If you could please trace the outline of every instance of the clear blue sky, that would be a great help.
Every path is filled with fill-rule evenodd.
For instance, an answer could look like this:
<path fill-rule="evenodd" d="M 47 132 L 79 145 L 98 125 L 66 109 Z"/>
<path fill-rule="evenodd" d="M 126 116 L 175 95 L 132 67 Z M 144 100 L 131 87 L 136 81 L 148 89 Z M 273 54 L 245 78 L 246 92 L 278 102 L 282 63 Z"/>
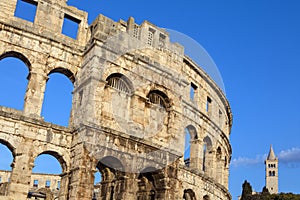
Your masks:
<path fill-rule="evenodd" d="M 154 0 L 150 1 L 136 0 L 119 1 L 115 0 L 91 0 L 87 1 L 69 0 L 67 4 L 72 5 L 89 12 L 89 24 L 93 21 L 98 14 L 103 14 L 116 21 L 120 19 L 126 20 L 132 15 L 138 23 L 147 20 L 158 26 L 178 31 L 191 37 L 202 45 L 213 59 L 220 71 L 225 85 L 227 97 L 231 105 L 234 118 L 231 140 L 233 151 L 230 170 L 230 179 L 229 188 L 234 200 L 240 194 L 243 181 L 247 179 L 252 185 L 254 190 L 261 191 L 265 184 L 263 160 L 268 152 L 271 143 L 280 160 L 279 179 L 279 191 L 300 193 L 299 183 L 300 171 L 300 81 L 298 77 L 300 73 L 300 2 L 296 0 L 250 0 L 246 1 L 234 0 L 225 1 L 217 0 L 204 1 L 200 0 L 180 1 Z"/>

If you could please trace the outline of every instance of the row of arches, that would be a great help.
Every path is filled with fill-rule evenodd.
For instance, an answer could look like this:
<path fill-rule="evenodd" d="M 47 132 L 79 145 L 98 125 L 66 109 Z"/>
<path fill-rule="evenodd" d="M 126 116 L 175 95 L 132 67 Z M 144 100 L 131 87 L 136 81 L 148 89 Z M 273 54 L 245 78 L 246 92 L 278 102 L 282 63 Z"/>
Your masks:
<path fill-rule="evenodd" d="M 128 182 L 126 182 L 130 176 L 129 174 L 125 172 L 123 163 L 115 157 L 107 156 L 98 161 L 96 168 L 98 171 L 99 179 L 95 182 L 96 176 L 94 174 L 94 181 L 93 200 L 102 199 L 124 199 L 125 193 L 128 188 Z M 129 189 L 136 188 L 136 196 L 137 200 L 153 200 L 157 199 L 161 192 L 164 184 L 165 173 L 153 167 L 147 167 L 138 174 L 134 175 L 136 186 L 131 185 Z M 37 156 L 34 160 L 34 166 L 31 173 L 46 173 L 61 174 L 67 172 L 66 163 L 62 157 L 57 152 L 49 151 L 44 151 Z M 14 162 L 14 151 L 11 145 L 3 140 L 0 140 L 0 153 L 1 157 L 7 158 L 11 161 L 5 160 L 6 164 L 6 168 L 4 170 L 14 170 L 13 168 L 8 169 L 9 164 Z M 191 188 L 183 191 L 182 199 L 187 200 L 197 200 L 196 195 Z M 37 185 L 39 180 L 34 180 L 31 184 L 30 188 L 34 187 L 45 188 L 49 187 L 50 183 L 46 181 L 46 185 Z M 65 185 L 59 185 L 56 189 L 65 188 Z M 59 184 L 67 184 L 67 182 L 59 180 Z M 11 181 L 2 179 L 0 183 L 1 188 L 1 183 Z M 0 162 L 0 170 L 3 170 L 3 165 Z M 210 199 L 207 195 L 202 198 L 205 199 Z M 6 152 L 2 151 L 6 148 Z M 47 171 L 43 170 L 47 169 Z"/>
<path fill-rule="evenodd" d="M 29 82 L 32 77 L 30 63 L 26 57 L 19 53 L 13 52 L 9 52 L 0 56 L 0 91 L 4 94 L 0 99 L 0 105 L 3 106 L 13 108 L 19 110 L 23 110 L 26 102 L 27 95 L 30 91 Z M 67 69 L 61 68 L 55 68 L 47 74 L 45 89 L 43 93 L 43 102 L 41 114 L 45 121 L 64 126 L 68 126 L 72 107 L 72 92 L 74 88 L 73 83 L 74 85 L 75 78 L 72 72 Z M 115 73 L 106 78 L 107 85 L 118 90 L 132 95 L 133 89 L 132 84 L 127 77 L 121 74 Z M 151 103 L 156 104 L 165 109 L 169 106 L 169 101 L 167 96 L 162 92 L 158 90 L 154 90 L 149 93 L 147 97 Z M 37 82 L 34 84 L 42 84 Z"/>
<path fill-rule="evenodd" d="M 36 156 L 34 159 L 34 166 L 32 170 L 35 173 L 60 174 L 66 171 L 67 169 L 67 165 L 65 161 L 61 155 L 56 152 L 52 151 L 44 151 Z M 15 154 L 13 149 L 12 149 L 10 144 L 2 140 L 0 140 L 0 153 L 1 155 L 0 170 L 12 170 L 13 165 L 15 157 Z M 48 168 L 50 166 L 53 168 Z M 47 169 L 48 170 L 43 170 L 43 169 Z"/>
<path fill-rule="evenodd" d="M 16 52 L 8 52 L 0 56 L 0 90 L 2 94 L 0 100 L 0 105 L 3 106 L 13 108 L 19 110 L 23 110 L 25 106 L 29 94 L 33 95 L 38 91 L 34 91 L 29 87 L 31 80 L 33 85 L 40 84 L 44 84 L 41 82 L 36 82 L 34 75 L 31 70 L 31 64 L 27 58 L 21 54 Z M 73 73 L 66 69 L 62 68 L 54 68 L 48 73 L 45 81 L 45 85 L 37 86 L 41 88 L 45 88 L 44 91 L 40 91 L 43 96 L 43 101 L 41 115 L 45 121 L 65 126 L 68 126 L 72 104 L 72 95 L 74 79 Z"/>
<path fill-rule="evenodd" d="M 125 199 L 124 196 L 126 192 L 126 185 L 128 188 L 128 183 L 126 182 L 130 176 L 134 176 L 133 178 L 137 180 L 133 182 L 137 185 L 130 185 L 129 191 L 131 189 L 137 190 L 135 195 L 137 200 L 153 200 L 157 199 L 161 182 L 164 175 L 158 170 L 152 167 L 148 167 L 143 170 L 137 175 L 132 174 L 128 174 L 124 171 L 124 167 L 120 160 L 112 156 L 108 156 L 103 158 L 98 162 L 97 167 L 98 172 L 101 176 L 100 181 L 94 187 L 93 200 L 106 199 Z"/>
<path fill-rule="evenodd" d="M 116 158 L 109 156 L 100 160 L 97 166 L 97 168 L 101 173 L 102 178 L 100 183 L 98 183 L 99 189 L 94 191 L 93 200 L 104 199 L 122 199 L 122 187 L 124 183 L 123 181 L 126 174 L 123 172 L 124 168 L 121 162 Z M 163 187 L 162 187 L 164 180 L 165 175 L 159 170 L 153 167 L 148 167 L 143 170 L 136 176 L 137 180 L 137 185 L 136 200 L 154 200 L 159 197 Z M 182 199 L 185 200 L 194 200 L 198 199 L 196 193 L 191 189 L 184 189 Z M 201 198 L 204 200 L 210 200 L 209 195 L 205 195 Z M 131 189 L 135 187 L 131 185 Z M 106 191 L 103 193 L 100 191 Z M 107 165 L 109 162 L 109 166 Z"/>
<path fill-rule="evenodd" d="M 216 178 L 217 181 L 222 184 L 226 184 L 227 180 L 225 180 L 228 169 L 228 162 L 227 157 L 224 151 L 220 146 L 213 146 L 213 143 L 211 139 L 208 135 L 201 139 L 196 129 L 193 125 L 188 125 L 185 129 L 185 135 L 184 154 L 183 154 L 185 165 L 193 169 L 197 169 L 205 172 L 208 176 Z M 121 74 L 111 74 L 106 80 L 108 86 L 120 91 L 124 92 L 128 94 L 133 94 L 133 87 L 131 83 L 127 77 Z M 166 95 L 160 91 L 156 90 L 150 92 L 147 96 L 150 102 L 154 104 L 158 105 L 163 108 L 166 108 L 170 101 Z"/>
<path fill-rule="evenodd" d="M 204 137 L 200 138 L 195 127 L 190 125 L 185 128 L 185 139 L 184 158 L 184 162 L 187 167 L 205 172 L 208 175 L 216 178 L 219 183 L 223 184 L 224 182 L 223 177 L 225 177 L 228 163 L 226 154 L 225 153 L 220 146 L 214 147 L 211 139 L 208 135 Z"/>
<path fill-rule="evenodd" d="M 31 171 L 31 177 L 28 181 L 29 188 L 28 195 L 29 197 L 33 195 L 32 192 L 37 190 L 38 191 L 50 191 L 45 193 L 45 195 L 50 192 L 51 195 L 59 193 L 61 181 L 61 174 L 67 171 L 66 163 L 62 156 L 56 152 L 52 151 L 44 151 L 38 155 L 34 158 L 30 158 L 29 160 L 33 160 L 33 166 L 28 168 L 31 164 L 29 163 L 26 165 L 21 166 L 22 170 L 27 169 Z M 0 196 L 9 194 L 9 186 L 12 182 L 16 183 L 15 175 L 20 176 L 19 172 L 20 173 L 28 173 L 24 171 L 20 172 L 20 160 L 18 160 L 15 153 L 15 149 L 7 142 L 3 140 L 0 140 L 0 155 L 1 159 L 0 164 Z"/>

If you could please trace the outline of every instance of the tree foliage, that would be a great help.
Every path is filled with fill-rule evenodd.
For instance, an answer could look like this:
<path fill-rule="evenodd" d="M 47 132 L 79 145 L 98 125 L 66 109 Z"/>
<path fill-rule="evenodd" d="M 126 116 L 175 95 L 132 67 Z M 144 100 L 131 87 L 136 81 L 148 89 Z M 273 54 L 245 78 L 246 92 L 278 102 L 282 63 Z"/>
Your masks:
<path fill-rule="evenodd" d="M 265 186 L 263 189 L 261 193 L 258 193 L 252 194 L 252 188 L 250 184 L 250 183 L 245 180 L 242 187 L 243 189 L 242 193 L 241 200 L 300 200 L 300 194 L 287 193 L 271 194 L 269 192 L 267 188 Z"/>
<path fill-rule="evenodd" d="M 248 180 L 245 180 L 242 186 L 242 195 L 241 200 L 247 200 L 250 196 L 251 198 L 252 192 L 252 187 L 249 182 L 246 181 Z"/>

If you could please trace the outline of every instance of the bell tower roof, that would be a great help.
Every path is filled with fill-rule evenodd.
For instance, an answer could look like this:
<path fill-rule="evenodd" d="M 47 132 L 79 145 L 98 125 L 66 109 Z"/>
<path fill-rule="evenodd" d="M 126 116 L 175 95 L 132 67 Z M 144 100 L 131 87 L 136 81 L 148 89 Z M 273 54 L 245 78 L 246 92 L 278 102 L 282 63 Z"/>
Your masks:
<path fill-rule="evenodd" d="M 271 144 L 269 153 L 267 159 L 268 160 L 277 160 L 277 159 L 273 150 L 272 146 Z"/>

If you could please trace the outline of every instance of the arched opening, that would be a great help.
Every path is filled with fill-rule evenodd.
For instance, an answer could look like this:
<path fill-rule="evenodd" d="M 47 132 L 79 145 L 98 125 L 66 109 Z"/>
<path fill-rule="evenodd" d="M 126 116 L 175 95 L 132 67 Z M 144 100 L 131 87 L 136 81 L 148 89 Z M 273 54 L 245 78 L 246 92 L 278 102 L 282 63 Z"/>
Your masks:
<path fill-rule="evenodd" d="M 0 182 L 0 196 L 3 196 L 7 194 L 8 190 L 8 185 L 10 181 L 10 178 L 12 170 L 12 164 L 14 159 L 13 150 L 12 146 L 8 143 L 2 140 L 0 140 Z"/>
<path fill-rule="evenodd" d="M 157 187 L 156 183 L 159 175 L 159 171 L 156 169 L 152 167 L 147 167 L 149 168 L 146 168 L 139 174 L 138 179 L 138 187 L 137 200 L 155 200 L 157 195 Z"/>
<path fill-rule="evenodd" d="M 147 96 L 148 100 L 149 98 L 149 102 L 160 107 L 161 108 L 165 109 L 166 110 L 168 109 L 170 102 L 169 104 L 169 100 L 167 96 L 167 95 L 162 92 L 158 90 L 153 90 L 152 91 L 151 90 Z"/>
<path fill-rule="evenodd" d="M 183 199 L 184 200 L 196 200 L 196 197 L 194 191 L 190 189 L 186 189 L 188 190 L 184 190 Z"/>
<path fill-rule="evenodd" d="M 210 200 L 210 197 L 208 195 L 204 195 L 206 196 L 203 196 L 203 200 Z"/>
<path fill-rule="evenodd" d="M 206 172 L 207 171 L 209 171 L 209 168 L 212 161 L 210 160 L 212 159 L 210 155 L 211 153 L 212 147 L 212 143 L 211 139 L 207 136 L 203 139 L 203 155 L 202 170 Z"/>
<path fill-rule="evenodd" d="M 119 181 L 124 179 L 124 167 L 122 163 L 116 158 L 111 156 L 107 156 L 107 157 L 102 158 L 98 163 L 96 167 L 99 171 L 101 173 L 97 174 L 102 176 L 100 177 L 94 177 L 94 183 L 97 182 L 97 178 L 100 181 L 94 185 L 93 198 L 93 200 L 97 200 L 106 199 L 111 200 L 115 199 L 119 199 L 122 197 L 122 193 L 123 193 L 122 189 L 124 186 L 124 181 Z"/>
<path fill-rule="evenodd" d="M 23 110 L 24 105 L 24 101 L 28 83 L 29 71 L 30 64 L 28 60 L 21 54 L 14 52 L 9 52 L 0 56 L 0 92 L 1 90 L 0 105 L 3 106 L 13 108 L 19 110 Z"/>
<path fill-rule="evenodd" d="M 115 74 L 111 74 L 108 78 L 107 76 L 106 82 L 107 80 L 107 86 L 109 86 L 113 88 L 128 94 L 131 94 L 133 90 L 133 88 L 132 84 L 128 78 L 124 75 L 119 73 L 113 73 Z"/>
<path fill-rule="evenodd" d="M 59 68 L 51 71 L 46 86 L 42 111 L 42 115 L 45 121 L 53 123 L 59 125 L 64 126 L 68 126 L 70 118 L 72 106 L 72 97 L 73 85 L 72 81 L 74 81 L 74 77 L 72 73 L 68 70 Z"/>
<path fill-rule="evenodd" d="M 133 91 L 133 89 L 132 85 L 130 81 L 125 75 L 117 73 L 114 73 L 107 77 L 106 82 L 105 89 L 103 95 L 103 103 L 106 105 L 103 108 L 102 113 L 107 116 L 104 117 L 107 117 L 115 119 L 114 120 L 122 130 L 122 131 L 126 132 L 130 130 L 129 125 L 128 125 L 130 121 L 130 109 L 131 99 Z"/>
<path fill-rule="evenodd" d="M 190 156 L 191 138 L 190 134 L 187 128 L 185 128 L 185 140 L 184 155 L 184 160 L 185 166 L 189 167 L 190 165 Z"/>
<path fill-rule="evenodd" d="M 97 167 L 97 171 L 94 174 L 94 183 L 93 198 L 92 200 L 97 200 L 97 196 L 99 196 L 100 198 L 101 194 L 100 196 L 101 190 L 101 184 L 103 175 L 102 174 L 98 168 Z"/>
<path fill-rule="evenodd" d="M 153 138 L 157 139 L 157 142 L 161 142 L 167 140 L 161 135 L 165 132 L 167 132 L 168 127 L 170 123 L 169 122 L 170 118 L 168 117 L 169 115 L 169 100 L 167 96 L 162 92 L 158 90 L 153 90 L 148 93 L 147 98 L 148 98 L 146 102 L 145 103 L 145 107 L 143 117 L 144 115 L 144 133 L 146 138 L 149 137 L 153 137 L 154 135 L 158 136 Z M 138 108 L 136 112 L 141 113 Z M 138 118 L 141 116 L 137 116 L 134 118 Z M 134 110 L 133 113 L 135 113 Z"/>
<path fill-rule="evenodd" d="M 195 127 L 191 125 L 190 125 L 185 128 L 185 139 L 184 158 L 184 162 L 187 167 L 191 167 L 189 166 L 195 167 L 197 166 L 198 154 L 197 142 L 196 141 L 198 138 L 197 132 Z"/>
<path fill-rule="evenodd" d="M 43 198 L 58 198 L 62 188 L 64 187 L 66 182 L 65 177 L 61 177 L 62 172 L 66 172 L 66 163 L 62 157 L 56 152 L 50 151 L 46 151 L 42 153 L 35 159 L 31 177 L 30 188 L 28 195 L 29 198 L 34 198 L 43 196 Z"/>

